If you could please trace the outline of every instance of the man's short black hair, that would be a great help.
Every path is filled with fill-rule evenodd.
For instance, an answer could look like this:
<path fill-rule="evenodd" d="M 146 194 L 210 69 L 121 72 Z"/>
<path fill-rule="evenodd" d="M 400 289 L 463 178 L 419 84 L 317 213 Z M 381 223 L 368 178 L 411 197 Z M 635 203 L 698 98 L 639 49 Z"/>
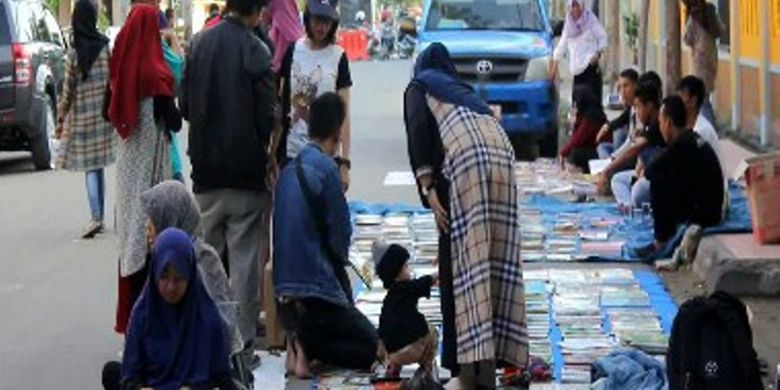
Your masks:
<path fill-rule="evenodd" d="M 697 104 L 697 108 L 701 108 L 704 103 L 706 92 L 706 88 L 704 82 L 700 78 L 690 75 L 683 78 L 678 85 L 678 92 L 682 92 L 684 91 L 696 98 Z"/>
<path fill-rule="evenodd" d="M 674 126 L 681 129 L 685 127 L 687 123 L 687 112 L 682 98 L 678 95 L 672 95 L 667 97 L 663 101 L 663 112 L 671 121 Z"/>
<path fill-rule="evenodd" d="M 346 113 L 345 103 L 340 96 L 332 92 L 328 92 L 315 99 L 310 105 L 309 120 L 309 137 L 316 140 L 325 140 L 339 133 L 344 122 Z"/>
<path fill-rule="evenodd" d="M 333 25 L 331 29 L 328 33 L 325 39 L 325 44 L 330 45 L 337 43 L 337 32 L 339 25 L 339 21 L 333 21 Z M 307 7 L 304 11 L 303 18 L 303 22 L 306 34 L 309 39 L 313 39 L 313 36 L 311 28 L 311 22 L 312 16 Z"/>
<path fill-rule="evenodd" d="M 641 84 L 645 82 L 650 82 L 654 84 L 659 92 L 663 89 L 663 83 L 661 78 L 657 72 L 651 70 L 644 73 L 640 76 L 638 81 Z"/>
<path fill-rule="evenodd" d="M 218 4 L 214 3 L 211 3 L 209 7 L 209 12 L 210 14 L 214 13 L 218 13 L 220 12 L 220 8 Z"/>
<path fill-rule="evenodd" d="M 226 6 L 229 11 L 234 12 L 240 16 L 250 16 L 255 13 L 260 11 L 264 5 L 265 2 L 262 0 L 227 0 L 227 4 Z"/>
<path fill-rule="evenodd" d="M 654 82 L 647 80 L 640 82 L 639 86 L 636 93 L 636 98 L 644 104 L 648 104 L 649 103 L 653 104 L 655 108 L 659 108 L 661 101 L 661 95 L 660 90 Z"/>
<path fill-rule="evenodd" d="M 639 79 L 639 75 L 637 71 L 631 68 L 627 68 L 622 71 L 621 72 L 619 76 L 626 79 L 630 81 L 634 84 L 638 84 Z"/>

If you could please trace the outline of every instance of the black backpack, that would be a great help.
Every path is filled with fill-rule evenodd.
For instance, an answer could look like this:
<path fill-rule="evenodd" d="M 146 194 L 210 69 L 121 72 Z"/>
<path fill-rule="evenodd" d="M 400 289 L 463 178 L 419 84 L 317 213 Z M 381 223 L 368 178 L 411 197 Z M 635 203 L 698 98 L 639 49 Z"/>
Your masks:
<path fill-rule="evenodd" d="M 723 390 L 727 389 L 750 390 L 763 390 L 759 363 L 752 341 L 752 331 L 749 324 L 746 308 L 738 299 L 724 292 L 717 291 L 709 297 L 697 297 L 683 303 L 674 321 L 666 362 L 670 390 Z"/>

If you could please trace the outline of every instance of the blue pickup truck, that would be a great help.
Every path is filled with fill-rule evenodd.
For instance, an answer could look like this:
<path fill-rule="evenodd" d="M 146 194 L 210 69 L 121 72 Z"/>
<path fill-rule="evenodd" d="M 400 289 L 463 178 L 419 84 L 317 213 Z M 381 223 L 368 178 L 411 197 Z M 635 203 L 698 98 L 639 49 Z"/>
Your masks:
<path fill-rule="evenodd" d="M 551 157 L 557 155 L 558 137 L 558 94 L 556 85 L 548 80 L 548 66 L 553 52 L 553 31 L 546 7 L 546 0 L 425 0 L 423 19 L 418 31 L 418 50 L 422 52 L 430 43 L 440 42 L 448 48 L 461 78 L 473 85 L 478 93 L 495 109 L 500 108 L 502 124 L 516 148 L 538 143 L 540 156 Z"/>

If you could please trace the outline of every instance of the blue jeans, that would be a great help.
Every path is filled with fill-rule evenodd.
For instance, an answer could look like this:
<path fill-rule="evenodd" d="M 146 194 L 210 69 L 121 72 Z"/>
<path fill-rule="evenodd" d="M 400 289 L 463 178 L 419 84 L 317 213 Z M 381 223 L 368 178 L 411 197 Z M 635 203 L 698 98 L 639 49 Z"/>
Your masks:
<path fill-rule="evenodd" d="M 88 199 L 90 207 L 92 220 L 98 222 L 102 222 L 104 217 L 104 205 L 105 191 L 104 170 L 101 168 L 86 172 L 86 184 Z"/>
<path fill-rule="evenodd" d="M 612 191 L 618 204 L 622 206 L 629 206 L 633 208 L 640 207 L 645 203 L 649 203 L 651 199 L 650 190 L 650 182 L 644 178 L 640 178 L 632 185 L 631 183 L 634 171 L 630 170 L 617 173 L 612 177 L 611 184 Z"/>
<path fill-rule="evenodd" d="M 612 154 L 622 146 L 625 142 L 628 136 L 628 130 L 625 128 L 621 128 L 613 131 L 613 141 L 600 143 L 597 148 L 597 151 L 600 159 L 606 159 L 610 158 Z"/>

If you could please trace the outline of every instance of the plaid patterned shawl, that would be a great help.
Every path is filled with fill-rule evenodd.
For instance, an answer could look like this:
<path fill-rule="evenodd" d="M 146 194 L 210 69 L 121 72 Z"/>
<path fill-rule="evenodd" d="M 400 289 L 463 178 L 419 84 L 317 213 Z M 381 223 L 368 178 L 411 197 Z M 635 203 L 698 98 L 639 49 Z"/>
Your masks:
<path fill-rule="evenodd" d="M 458 363 L 463 364 L 495 359 L 517 366 L 522 366 L 527 362 L 528 350 L 520 245 L 518 199 L 514 173 L 514 153 L 507 137 L 497 120 L 491 116 L 478 114 L 468 109 L 441 102 L 429 95 L 428 104 L 438 124 L 446 152 L 443 173 L 451 182 L 451 203 L 450 228 L 452 246 Z"/>

